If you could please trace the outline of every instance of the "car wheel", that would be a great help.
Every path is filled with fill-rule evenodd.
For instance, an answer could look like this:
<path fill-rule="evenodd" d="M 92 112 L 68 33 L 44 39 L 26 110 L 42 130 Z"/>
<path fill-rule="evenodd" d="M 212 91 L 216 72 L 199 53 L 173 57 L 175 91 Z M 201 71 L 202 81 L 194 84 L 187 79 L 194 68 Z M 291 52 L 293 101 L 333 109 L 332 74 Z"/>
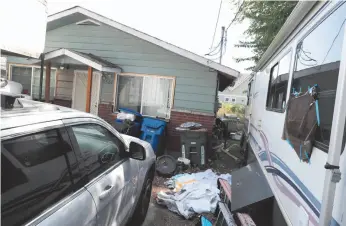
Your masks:
<path fill-rule="evenodd" d="M 150 202 L 151 197 L 152 185 L 152 178 L 147 178 L 143 186 L 142 191 L 135 210 L 131 220 L 128 225 L 141 225 L 144 221 L 146 217 Z"/>

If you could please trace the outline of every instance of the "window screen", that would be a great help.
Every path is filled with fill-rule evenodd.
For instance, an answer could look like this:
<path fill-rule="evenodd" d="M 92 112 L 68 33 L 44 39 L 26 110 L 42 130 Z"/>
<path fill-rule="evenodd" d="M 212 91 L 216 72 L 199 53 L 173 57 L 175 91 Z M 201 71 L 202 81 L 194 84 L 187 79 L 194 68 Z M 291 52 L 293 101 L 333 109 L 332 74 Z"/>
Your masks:
<path fill-rule="evenodd" d="M 11 69 L 11 80 L 20 83 L 23 87 L 23 93 L 26 94 L 31 95 L 31 83 L 32 71 L 32 67 L 26 67 L 16 66 L 12 66 Z"/>
<path fill-rule="evenodd" d="M 11 67 L 11 71 L 12 81 L 18 82 L 18 83 L 22 84 L 23 88 L 23 93 L 26 94 L 31 95 L 34 99 L 38 99 L 39 97 L 40 72 L 40 68 L 33 67 L 27 66 L 28 67 L 22 66 L 18 66 L 14 65 L 12 66 Z M 53 100 L 55 95 L 56 83 L 56 69 L 51 69 L 50 88 L 50 99 Z M 43 74 L 42 93 L 42 97 L 44 100 L 45 96 L 45 80 L 46 76 L 45 74 L 46 70 L 44 69 Z"/>
<path fill-rule="evenodd" d="M 68 164 L 76 164 L 76 159 L 69 144 L 63 142 L 58 130 L 51 130 L 8 140 L 2 142 L 1 159 L 1 215 L 2 225 L 20 225 L 30 220 L 35 217 L 44 210 L 55 204 L 72 192 L 72 184 Z"/>
<path fill-rule="evenodd" d="M 290 52 L 284 56 L 277 64 L 273 66 L 270 72 L 270 79 L 268 89 L 267 105 L 267 109 L 272 109 L 281 110 L 285 108 L 286 102 L 287 87 L 288 87 L 289 72 L 291 56 L 291 52 Z"/>
<path fill-rule="evenodd" d="M 148 115 L 154 117 L 169 118 L 171 109 L 173 94 L 173 79 L 154 76 L 120 76 L 118 82 L 117 97 L 117 104 L 118 108 L 128 108 L 136 111 L 144 115 Z"/>
<path fill-rule="evenodd" d="M 316 132 L 315 140 L 318 147 L 324 150 L 328 150 L 333 117 L 334 106 L 339 72 L 340 62 L 346 15 L 346 4 L 343 4 L 326 19 L 320 24 L 297 45 L 296 54 L 296 63 L 295 70 L 293 75 L 292 90 L 306 92 L 309 86 L 318 85 L 319 91 L 319 103 L 320 125 Z"/>

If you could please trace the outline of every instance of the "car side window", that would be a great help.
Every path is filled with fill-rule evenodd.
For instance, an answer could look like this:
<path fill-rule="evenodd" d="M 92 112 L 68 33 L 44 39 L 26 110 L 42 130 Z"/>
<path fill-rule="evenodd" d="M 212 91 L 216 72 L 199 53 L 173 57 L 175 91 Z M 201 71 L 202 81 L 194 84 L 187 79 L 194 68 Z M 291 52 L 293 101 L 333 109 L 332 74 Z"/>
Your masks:
<path fill-rule="evenodd" d="M 119 139 L 113 134 L 105 128 L 97 124 L 84 124 L 82 125 L 77 125 L 71 127 L 83 160 L 84 160 L 85 169 L 89 181 L 95 178 L 117 163 L 124 159 L 125 155 L 125 146 L 120 139 Z"/>
<path fill-rule="evenodd" d="M 59 128 L 47 131 L 23 136 L 8 140 L 2 141 L 1 154 L 1 225 L 20 225 L 29 221 L 36 217 L 43 211 L 72 193 L 73 187 L 70 168 L 67 164 L 75 164 L 76 160 L 75 156 L 70 145 L 63 140 Z"/>

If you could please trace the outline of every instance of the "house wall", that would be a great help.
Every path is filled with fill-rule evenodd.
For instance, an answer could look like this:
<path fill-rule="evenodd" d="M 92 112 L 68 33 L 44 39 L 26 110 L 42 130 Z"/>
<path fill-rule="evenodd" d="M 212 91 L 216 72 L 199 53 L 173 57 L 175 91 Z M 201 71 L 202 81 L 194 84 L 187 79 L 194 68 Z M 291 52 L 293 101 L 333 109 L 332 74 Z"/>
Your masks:
<path fill-rule="evenodd" d="M 45 52 L 47 52 L 61 48 L 66 48 L 87 53 L 91 53 L 111 62 L 122 68 L 123 72 L 129 73 L 146 74 L 175 77 L 175 81 L 174 100 L 170 119 L 168 125 L 168 149 L 171 150 L 179 151 L 179 134 L 174 130 L 182 123 L 188 121 L 194 121 L 200 123 L 209 130 L 210 135 L 215 118 L 215 104 L 217 84 L 217 72 L 207 67 L 173 53 L 162 48 L 106 25 L 96 26 L 82 26 L 74 24 L 70 24 L 53 30 L 47 31 L 46 40 Z M 101 83 L 101 92 L 99 106 L 99 116 L 111 124 L 113 120 L 112 116 L 114 100 L 114 89 L 115 73 L 109 73 Z M 71 107 L 73 80 L 73 68 L 68 70 L 58 70 L 58 74 L 55 103 L 62 106 Z"/>
<path fill-rule="evenodd" d="M 176 84 L 173 109 L 187 110 L 206 113 L 214 113 L 215 93 L 216 88 L 217 72 L 197 63 L 175 54 L 160 47 L 113 28 L 106 25 L 96 26 L 87 26 L 71 24 L 47 32 L 45 52 L 54 50 L 60 48 L 68 48 L 97 55 L 121 67 L 124 72 L 133 73 L 163 75 L 176 77 Z M 114 85 L 110 84 L 107 86 L 102 85 L 101 102 L 109 103 L 113 101 L 113 89 Z"/>
<path fill-rule="evenodd" d="M 248 82 L 249 80 L 248 79 L 245 81 L 233 90 L 230 93 L 230 94 L 235 95 L 241 95 L 246 96 L 247 94 L 243 92 L 248 90 Z"/>
<path fill-rule="evenodd" d="M 106 25 L 96 26 L 83 26 L 72 24 L 53 30 L 47 32 L 45 53 L 59 48 L 67 48 L 87 53 L 91 53 L 111 62 L 122 68 L 123 72 L 131 73 L 161 75 L 162 76 L 174 76 L 176 79 L 173 107 L 168 125 L 168 149 L 172 150 L 179 151 L 179 135 L 174 129 L 182 123 L 188 121 L 193 121 L 198 122 L 208 129 L 211 133 L 215 118 L 215 99 L 217 84 L 217 72 L 197 63 L 166 50 L 160 47 L 113 28 Z M 99 109 L 99 116 L 111 123 L 113 119 L 111 115 L 113 110 L 114 92 L 114 74 L 108 74 L 106 80 L 102 79 Z"/>
<path fill-rule="evenodd" d="M 236 88 L 232 89 L 232 87 L 230 87 L 223 92 L 218 92 L 219 100 L 222 103 L 230 103 L 241 104 L 246 105 L 247 101 L 247 94 L 249 78 L 245 78 L 239 85 L 235 84 Z M 232 101 L 232 99 L 235 99 L 235 102 Z"/>
<path fill-rule="evenodd" d="M 226 103 L 239 104 L 246 105 L 247 103 L 247 96 L 241 95 L 225 94 L 219 94 L 219 102 L 222 103 Z M 232 100 L 234 99 L 235 101 Z"/>

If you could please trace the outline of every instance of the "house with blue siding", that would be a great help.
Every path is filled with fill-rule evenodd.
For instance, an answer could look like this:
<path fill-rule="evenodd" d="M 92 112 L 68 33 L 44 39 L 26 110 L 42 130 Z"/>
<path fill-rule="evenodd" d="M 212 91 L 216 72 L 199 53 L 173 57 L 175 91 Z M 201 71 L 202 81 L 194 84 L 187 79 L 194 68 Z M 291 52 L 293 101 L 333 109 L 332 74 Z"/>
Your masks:
<path fill-rule="evenodd" d="M 187 121 L 199 122 L 211 132 L 218 106 L 217 95 L 234 81 L 241 74 L 235 70 L 168 43 L 81 7 L 77 6 L 49 16 L 45 44 L 45 53 L 41 60 L 25 60 L 14 57 L 7 57 L 9 79 L 22 83 L 25 93 L 32 95 L 35 100 L 39 98 L 39 87 L 40 69 L 43 68 L 43 90 L 41 95 L 46 101 L 99 115 L 107 121 L 112 122 L 114 114 L 121 107 L 131 108 L 147 116 L 165 118 L 168 122 L 168 131 L 170 138 L 170 147 L 175 150 L 178 136 L 174 129 L 180 124 Z"/>

